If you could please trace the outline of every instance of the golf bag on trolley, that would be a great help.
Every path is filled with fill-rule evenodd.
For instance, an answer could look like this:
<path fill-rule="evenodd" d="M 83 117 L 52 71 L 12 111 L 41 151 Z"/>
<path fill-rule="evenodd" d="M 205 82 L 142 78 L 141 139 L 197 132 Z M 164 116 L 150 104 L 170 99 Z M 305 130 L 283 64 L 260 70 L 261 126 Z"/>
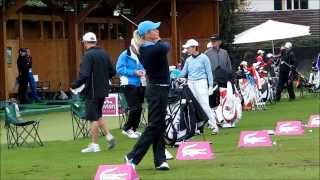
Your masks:
<path fill-rule="evenodd" d="M 319 53 L 315 61 L 313 62 L 312 69 L 309 76 L 309 80 L 308 82 L 310 86 L 310 91 L 316 92 L 320 92 L 320 53 Z"/>
<path fill-rule="evenodd" d="M 267 102 L 273 102 L 274 100 L 275 92 L 275 88 L 276 84 L 274 83 L 273 79 L 266 76 L 263 78 L 261 78 L 258 71 L 256 71 L 260 69 L 258 64 L 253 64 L 253 66 L 249 67 L 248 67 L 246 62 L 244 61 L 240 65 L 239 70 L 237 73 L 239 89 L 243 98 L 243 105 L 245 110 L 249 110 L 264 109 Z"/>
<path fill-rule="evenodd" d="M 229 81 L 227 83 L 227 88 L 219 88 L 220 98 L 220 102 L 218 106 L 214 109 L 214 112 L 216 116 L 217 123 L 221 125 L 224 129 L 225 128 L 235 127 L 236 123 L 241 119 L 242 115 L 242 103 L 241 105 L 242 98 L 236 87 Z"/>
<path fill-rule="evenodd" d="M 203 110 L 198 102 L 193 95 L 191 91 L 186 84 L 180 85 L 173 84 L 171 86 L 168 101 L 166 121 L 166 128 L 164 136 L 165 140 L 168 145 L 175 145 L 176 143 L 184 141 L 190 138 L 198 132 L 203 132 L 204 125 L 209 119 Z M 172 83 L 176 83 L 174 80 Z"/>
<path fill-rule="evenodd" d="M 311 87 L 310 89 L 313 91 L 314 91 L 318 90 L 320 93 L 320 70 L 317 70 L 313 68 L 312 71 L 309 76 L 309 80 L 308 83 L 309 83 Z"/>

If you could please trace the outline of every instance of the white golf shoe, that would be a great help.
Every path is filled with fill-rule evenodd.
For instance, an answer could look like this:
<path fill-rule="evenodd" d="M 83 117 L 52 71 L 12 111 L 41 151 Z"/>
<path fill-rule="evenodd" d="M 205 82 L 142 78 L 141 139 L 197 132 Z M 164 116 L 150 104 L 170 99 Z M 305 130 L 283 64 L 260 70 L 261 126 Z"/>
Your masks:
<path fill-rule="evenodd" d="M 101 151 L 99 144 L 94 144 L 92 143 L 88 145 L 88 147 L 81 150 L 82 153 L 99 152 Z"/>

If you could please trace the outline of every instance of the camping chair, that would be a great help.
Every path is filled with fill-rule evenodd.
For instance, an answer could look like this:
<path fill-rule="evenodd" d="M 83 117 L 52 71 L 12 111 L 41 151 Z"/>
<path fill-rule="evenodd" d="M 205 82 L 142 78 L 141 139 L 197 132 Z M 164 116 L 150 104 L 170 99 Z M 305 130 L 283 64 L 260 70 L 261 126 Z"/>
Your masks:
<path fill-rule="evenodd" d="M 89 124 L 87 120 L 86 122 L 85 115 L 84 104 L 79 101 L 75 101 L 71 103 L 71 114 L 72 120 L 73 134 L 74 140 L 75 140 L 81 137 L 88 137 L 89 133 Z"/>
<path fill-rule="evenodd" d="M 50 92 L 50 81 L 36 81 L 37 83 L 37 90 L 39 94 L 40 94 L 43 99 L 48 99 Z"/>
<path fill-rule="evenodd" d="M 6 133 L 7 143 L 9 149 L 14 147 L 15 146 L 19 147 L 26 143 L 30 139 L 34 140 L 34 144 L 39 144 L 40 146 L 44 146 L 40 138 L 38 133 L 39 121 L 33 120 L 27 121 L 18 119 L 16 113 L 16 108 L 14 103 L 10 103 L 6 105 L 5 110 L 5 127 L 7 131 Z"/>
<path fill-rule="evenodd" d="M 129 114 L 129 107 L 127 102 L 125 98 L 123 93 L 118 93 L 118 97 L 119 111 L 118 120 L 119 124 L 119 128 L 122 129 L 124 124 L 127 122 Z"/>
<path fill-rule="evenodd" d="M 145 114 L 147 107 L 147 103 L 143 103 L 142 105 L 142 109 L 141 120 L 139 126 L 141 128 L 146 128 L 148 123 L 147 119 L 145 118 Z"/>
<path fill-rule="evenodd" d="M 122 129 L 124 124 L 128 121 L 128 120 L 130 109 L 123 93 L 118 93 L 119 112 L 118 119 L 119 124 L 119 128 Z M 139 126 L 141 128 L 142 128 L 146 127 L 147 123 L 147 121 L 144 115 L 145 113 L 145 108 L 143 103 L 142 109 L 141 120 Z"/>

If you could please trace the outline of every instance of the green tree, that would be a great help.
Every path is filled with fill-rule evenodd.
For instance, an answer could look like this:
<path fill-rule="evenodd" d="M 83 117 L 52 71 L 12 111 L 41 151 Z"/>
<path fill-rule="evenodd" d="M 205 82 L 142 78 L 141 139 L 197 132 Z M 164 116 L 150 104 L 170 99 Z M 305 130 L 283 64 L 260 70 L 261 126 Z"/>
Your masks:
<path fill-rule="evenodd" d="M 220 12 L 219 17 L 220 35 L 222 39 L 223 39 L 225 44 L 224 44 L 227 49 L 232 48 L 229 46 L 231 46 L 235 35 L 240 32 L 239 23 L 237 16 L 235 13 L 235 12 L 238 8 L 239 4 L 237 0 L 225 0 L 221 2 L 220 3 L 220 8 L 219 6 Z"/>

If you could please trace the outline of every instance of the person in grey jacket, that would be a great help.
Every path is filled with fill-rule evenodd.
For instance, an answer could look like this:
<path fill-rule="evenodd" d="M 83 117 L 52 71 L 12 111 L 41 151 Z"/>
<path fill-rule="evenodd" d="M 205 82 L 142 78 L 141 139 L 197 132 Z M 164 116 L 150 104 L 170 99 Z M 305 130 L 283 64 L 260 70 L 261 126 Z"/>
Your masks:
<path fill-rule="evenodd" d="M 232 73 L 232 70 L 230 58 L 228 52 L 224 49 L 220 48 L 222 42 L 219 36 L 220 35 L 214 35 L 210 37 L 210 41 L 212 45 L 212 47 L 208 49 L 205 53 L 209 58 L 210 59 L 211 67 L 213 75 L 214 81 L 221 76 L 218 71 L 216 70 L 220 68 L 224 71 L 228 73 Z"/>
<path fill-rule="evenodd" d="M 214 84 L 218 85 L 218 87 L 226 87 L 227 83 L 227 81 L 231 79 L 232 75 L 232 70 L 230 58 L 227 51 L 221 48 L 220 47 L 222 42 L 219 36 L 220 35 L 215 34 L 210 37 L 210 41 L 212 45 L 212 47 L 208 49 L 205 53 L 209 58 L 210 60 L 213 77 Z M 217 106 L 219 103 L 219 92 L 216 91 L 213 95 L 209 97 L 210 106 L 213 107 Z"/>

